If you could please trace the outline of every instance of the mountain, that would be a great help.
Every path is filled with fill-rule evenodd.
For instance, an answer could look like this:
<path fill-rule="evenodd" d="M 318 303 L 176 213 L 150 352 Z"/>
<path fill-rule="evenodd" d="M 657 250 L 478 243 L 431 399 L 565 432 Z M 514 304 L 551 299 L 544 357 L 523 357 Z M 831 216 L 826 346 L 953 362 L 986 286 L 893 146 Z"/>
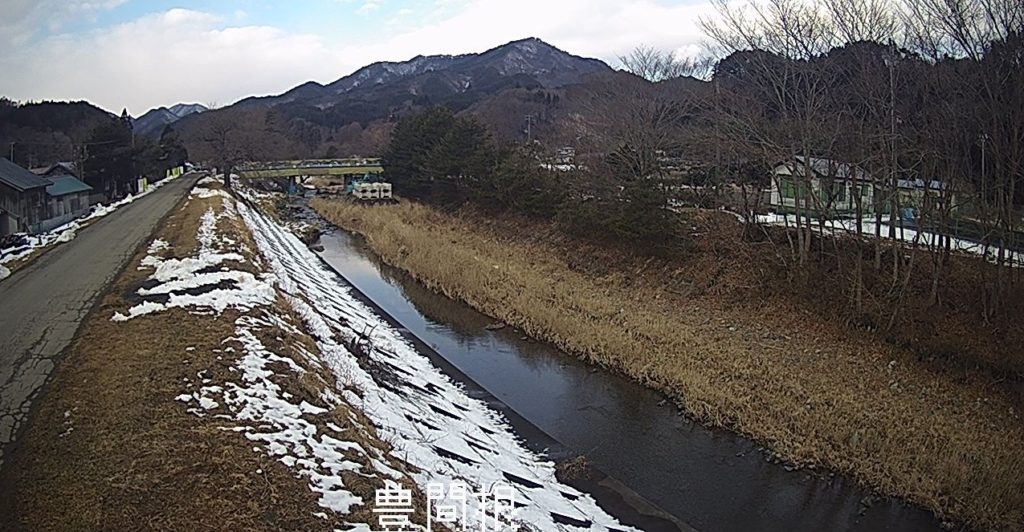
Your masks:
<path fill-rule="evenodd" d="M 165 107 L 156 108 L 149 111 L 138 118 L 133 120 L 133 124 L 136 135 L 147 136 L 156 136 L 161 134 L 166 126 L 172 124 L 185 117 L 190 115 L 204 112 L 208 110 L 206 107 L 200 104 L 177 104 L 169 108 Z"/>
<path fill-rule="evenodd" d="M 235 105 L 255 105 L 274 106 L 288 104 L 302 104 L 324 109 L 344 103 L 349 99 L 380 100 L 382 90 L 388 101 L 405 99 L 466 100 L 457 95 L 491 93 L 506 88 L 525 86 L 556 88 L 581 81 L 588 74 L 611 71 L 609 66 L 599 60 L 577 57 L 535 38 L 530 38 L 511 42 L 479 54 L 419 56 L 404 62 L 377 62 L 326 85 L 308 82 L 279 95 L 248 98 Z"/>
<path fill-rule="evenodd" d="M 503 111 L 507 116 L 488 124 L 499 136 L 514 137 L 520 134 L 524 111 L 532 114 L 540 107 L 556 105 L 563 90 L 593 77 L 613 75 L 614 71 L 602 61 L 573 55 L 534 37 L 511 42 L 483 52 L 458 55 L 418 56 L 403 62 L 376 62 L 328 84 L 307 82 L 281 94 L 247 98 L 223 109 L 188 117 L 176 126 L 191 153 L 202 153 L 202 139 L 210 137 L 209 130 L 215 122 L 256 124 L 255 131 L 246 141 L 260 146 L 254 150 L 261 157 L 329 157 L 354 154 L 370 154 L 378 152 L 396 118 L 433 105 L 444 105 L 456 112 L 467 112 L 496 97 L 508 100 L 504 104 L 487 107 L 490 116 Z"/>
<path fill-rule="evenodd" d="M 116 116 L 85 101 L 19 103 L 0 97 L 0 144 L 4 150 L 4 156 L 12 157 L 16 163 L 26 167 L 39 167 L 62 161 L 73 161 L 80 154 L 76 147 L 87 141 L 90 133 L 97 126 L 115 121 Z"/>
<path fill-rule="evenodd" d="M 324 85 L 318 83 L 313 81 L 309 81 L 277 96 L 263 96 L 246 98 L 233 105 L 238 106 L 271 106 L 303 100 L 308 100 L 314 98 L 323 94 Z"/>
<path fill-rule="evenodd" d="M 179 118 L 179 119 L 191 114 L 204 112 L 209 109 L 201 104 L 177 104 L 168 109 L 171 113 Z"/>

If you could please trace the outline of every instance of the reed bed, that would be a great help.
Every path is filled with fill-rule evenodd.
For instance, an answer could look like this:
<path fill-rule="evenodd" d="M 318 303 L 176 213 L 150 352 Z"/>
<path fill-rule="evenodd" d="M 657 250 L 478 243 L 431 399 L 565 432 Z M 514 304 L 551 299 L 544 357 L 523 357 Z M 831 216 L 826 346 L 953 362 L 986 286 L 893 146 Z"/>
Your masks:
<path fill-rule="evenodd" d="M 450 215 L 417 203 L 365 206 L 342 200 L 314 200 L 312 206 L 327 220 L 364 238 L 380 259 L 407 272 L 432 289 L 587 360 L 618 371 L 670 395 L 688 414 L 710 425 L 727 427 L 761 442 L 779 456 L 801 466 L 823 466 L 851 475 L 877 492 L 909 499 L 934 511 L 942 518 L 982 529 L 1024 530 L 1024 427 L 1020 415 L 1020 397 L 994 385 L 982 374 L 940 372 L 918 363 L 914 355 L 868 335 L 825 322 L 813 312 L 762 303 L 756 307 L 723 302 L 712 294 L 684 296 L 668 288 L 686 283 L 687 269 L 646 271 L 605 266 L 595 270 L 580 263 L 594 259 L 562 239 L 524 238 L 522 227 L 472 215 Z"/>

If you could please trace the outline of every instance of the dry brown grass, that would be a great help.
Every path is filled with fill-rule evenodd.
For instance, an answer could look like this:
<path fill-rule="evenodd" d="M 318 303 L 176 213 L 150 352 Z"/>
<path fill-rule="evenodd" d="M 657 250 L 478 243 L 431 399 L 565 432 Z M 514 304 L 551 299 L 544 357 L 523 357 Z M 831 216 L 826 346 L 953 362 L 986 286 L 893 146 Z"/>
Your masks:
<path fill-rule="evenodd" d="M 326 521 L 313 515 L 322 511 L 306 480 L 264 452 L 254 452 L 252 443 L 240 433 L 222 429 L 238 422 L 191 415 L 175 396 L 195 390 L 200 372 L 217 382 L 239 378 L 230 369 L 243 351 L 238 344 L 228 353 L 224 339 L 234 336 L 238 311 L 229 310 L 218 316 L 199 316 L 178 308 L 117 323 L 110 320 L 115 311 L 125 311 L 149 272 L 136 269 L 146 250 L 139 251 L 86 319 L 16 448 L 0 474 L 0 530 L 331 530 L 343 524 L 337 515 Z M 209 208 L 220 209 L 221 199 L 191 199 L 183 209 L 176 209 L 156 236 L 171 244 L 167 256 L 187 257 L 197 248 L 196 231 L 201 215 Z M 327 416 L 346 431 L 338 436 L 383 453 L 382 459 L 400 471 L 408 468 L 385 454 L 388 449 L 365 416 L 346 406 Z M 274 310 L 300 332 L 265 327 L 258 335 L 278 352 L 294 355 L 297 350 L 317 354 L 316 346 L 281 297 Z M 323 387 L 336 385 L 330 371 L 309 367 L 301 377 L 283 370 L 275 381 L 286 391 L 317 405 Z M 383 482 L 357 474 L 345 478 L 348 489 L 372 504 L 374 491 Z M 219 231 L 256 250 L 247 229 L 240 221 L 221 218 Z M 376 522 L 371 505 L 356 507 L 347 522 Z M 253 271 L 253 261 L 231 265 Z M 372 468 L 366 458 L 352 455 L 352 459 Z"/>
<path fill-rule="evenodd" d="M 406 271 L 434 289 L 599 364 L 619 370 L 648 385 L 669 392 L 688 412 L 710 424 L 730 427 L 755 438 L 796 463 L 818 463 L 852 475 L 881 492 L 905 497 L 947 516 L 985 529 L 1024 529 L 1024 435 L 1019 398 L 990 384 L 983 373 L 946 373 L 922 366 L 914 355 L 878 339 L 823 320 L 813 310 L 787 307 L 737 305 L 715 292 L 721 276 L 738 275 L 708 255 L 675 270 L 660 268 L 655 276 L 644 269 L 643 261 L 626 261 L 628 270 L 603 264 L 592 251 L 547 237 L 523 238 L 524 229 L 490 221 L 452 217 L 415 203 L 367 207 L 343 201 L 314 200 L 313 206 L 331 222 L 362 235 L 383 260 Z M 724 270 L 709 283 L 707 269 Z"/>
<path fill-rule="evenodd" d="M 237 313 L 229 311 L 216 318 L 193 316 L 181 308 L 120 323 L 109 320 L 115 310 L 122 311 L 148 273 L 135 268 L 145 255 L 145 249 L 136 255 L 84 323 L 43 399 L 3 477 L 4 498 L 3 527 L 31 530 L 200 530 L 205 529 L 236 530 L 323 529 L 326 524 L 311 514 L 317 508 L 315 495 L 284 466 L 263 453 L 252 452 L 252 445 L 237 434 L 220 430 L 221 422 L 193 417 L 174 397 L 184 392 L 185 378 L 195 382 L 197 371 L 228 363 L 215 358 L 223 339 L 232 335 Z M 170 243 L 173 255 L 184 256 L 195 250 L 198 218 L 214 200 L 191 200 L 184 209 L 175 211 L 158 235 Z"/>

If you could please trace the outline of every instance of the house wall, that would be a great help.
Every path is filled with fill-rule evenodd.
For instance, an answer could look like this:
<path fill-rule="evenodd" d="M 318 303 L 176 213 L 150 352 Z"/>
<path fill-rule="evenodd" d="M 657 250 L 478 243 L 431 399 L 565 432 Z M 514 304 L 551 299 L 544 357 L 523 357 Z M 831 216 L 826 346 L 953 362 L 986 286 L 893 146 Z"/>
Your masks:
<path fill-rule="evenodd" d="M 7 212 L 7 223 L 0 223 L 0 236 L 17 232 L 33 232 L 33 228 L 45 218 L 46 212 L 45 189 L 41 187 L 22 192 L 0 183 L 0 210 Z"/>
<path fill-rule="evenodd" d="M 873 213 L 873 187 L 869 184 L 862 184 L 840 179 L 831 179 L 831 191 L 827 190 L 829 181 L 816 176 L 809 179 L 803 177 L 797 178 L 792 175 L 788 167 L 782 165 L 776 168 L 772 177 L 769 198 L 771 207 L 782 212 L 794 212 L 797 206 L 797 196 L 807 197 L 807 201 L 801 201 L 801 208 L 805 209 L 809 204 L 812 211 L 831 203 L 830 212 L 840 215 L 855 215 L 857 211 L 857 202 L 853 194 L 861 194 L 861 214 Z"/>
<path fill-rule="evenodd" d="M 88 195 L 88 201 L 89 205 L 93 205 L 106 202 L 108 198 L 104 192 L 96 192 L 95 189 Z"/>
<path fill-rule="evenodd" d="M 0 236 L 6 236 L 18 232 L 17 225 L 17 219 L 10 213 L 6 211 L 0 210 Z"/>
<path fill-rule="evenodd" d="M 19 201 L 19 194 L 16 190 L 1 183 L 0 184 L 0 209 L 10 217 L 16 219 L 19 217 L 20 210 Z M 10 232 L 16 232 L 16 228 L 15 230 Z M 2 233 L 6 234 L 10 233 Z"/>
<path fill-rule="evenodd" d="M 88 191 L 83 191 L 49 198 L 47 206 L 46 218 L 33 227 L 33 232 L 44 232 L 54 228 L 77 218 L 89 210 L 89 196 Z"/>
<path fill-rule="evenodd" d="M 926 211 L 930 209 L 934 210 L 942 208 L 945 202 L 949 201 L 949 206 L 950 212 L 955 214 L 968 204 L 969 200 L 965 199 L 965 195 L 957 192 L 945 192 L 933 189 L 915 188 L 901 188 L 899 191 L 899 201 L 901 207 L 912 207 L 916 209 Z"/>

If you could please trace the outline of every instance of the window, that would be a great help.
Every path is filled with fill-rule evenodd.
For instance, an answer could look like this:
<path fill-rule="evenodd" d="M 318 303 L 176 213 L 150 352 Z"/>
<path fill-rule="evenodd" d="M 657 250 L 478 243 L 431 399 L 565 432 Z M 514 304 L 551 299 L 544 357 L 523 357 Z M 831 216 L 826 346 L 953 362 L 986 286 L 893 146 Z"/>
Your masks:
<path fill-rule="evenodd" d="M 794 185 L 791 179 L 785 178 L 780 178 L 779 183 L 782 197 L 788 199 L 795 199 L 795 192 Z"/>
<path fill-rule="evenodd" d="M 783 178 L 779 177 L 779 184 L 781 197 L 785 199 L 796 199 L 798 192 L 801 198 L 805 198 L 809 197 L 808 187 L 801 184 L 797 184 L 790 178 Z"/>

